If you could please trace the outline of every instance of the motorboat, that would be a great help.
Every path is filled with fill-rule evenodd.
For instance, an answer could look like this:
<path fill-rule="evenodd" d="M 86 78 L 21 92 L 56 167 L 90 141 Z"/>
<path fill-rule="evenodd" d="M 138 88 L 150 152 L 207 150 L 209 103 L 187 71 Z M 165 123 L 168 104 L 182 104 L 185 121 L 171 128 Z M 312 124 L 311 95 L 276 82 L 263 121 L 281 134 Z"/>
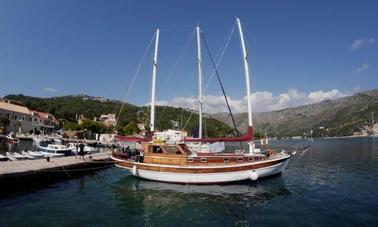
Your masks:
<path fill-rule="evenodd" d="M 62 140 L 58 138 L 43 137 L 37 136 L 39 137 L 33 137 L 33 141 L 35 145 L 36 146 L 41 145 L 54 143 L 55 144 L 62 144 Z"/>
<path fill-rule="evenodd" d="M 9 160 L 13 161 L 24 160 L 28 159 L 29 158 L 16 152 L 6 152 L 6 156 L 7 156 Z"/>
<path fill-rule="evenodd" d="M 55 154 L 62 154 L 66 156 L 73 154 L 72 153 L 72 149 L 65 145 L 57 144 L 47 144 L 45 145 L 41 144 L 37 146 L 39 151 Z"/>

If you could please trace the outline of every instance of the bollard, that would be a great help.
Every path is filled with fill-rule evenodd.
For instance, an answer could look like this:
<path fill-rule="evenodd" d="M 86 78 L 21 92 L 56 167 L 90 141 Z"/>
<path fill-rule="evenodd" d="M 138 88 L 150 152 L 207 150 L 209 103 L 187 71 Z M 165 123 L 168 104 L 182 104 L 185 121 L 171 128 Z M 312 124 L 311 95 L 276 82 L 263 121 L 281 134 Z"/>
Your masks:
<path fill-rule="evenodd" d="M 46 156 L 46 161 L 49 162 L 50 162 L 50 156 Z"/>

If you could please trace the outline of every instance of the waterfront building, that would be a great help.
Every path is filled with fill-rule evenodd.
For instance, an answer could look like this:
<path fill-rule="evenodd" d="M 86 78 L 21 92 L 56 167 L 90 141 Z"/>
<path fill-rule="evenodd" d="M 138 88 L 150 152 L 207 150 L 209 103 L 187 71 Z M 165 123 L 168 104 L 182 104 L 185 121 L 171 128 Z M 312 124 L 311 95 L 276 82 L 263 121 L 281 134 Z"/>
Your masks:
<path fill-rule="evenodd" d="M 44 134 L 49 134 L 53 132 L 55 127 L 53 126 L 58 123 L 57 119 L 51 114 L 34 110 L 30 110 L 32 116 L 32 120 L 33 132 L 34 134 L 37 130 Z"/>
<path fill-rule="evenodd" d="M 117 121 L 116 116 L 115 114 L 105 114 L 107 115 L 103 114 L 105 115 L 101 115 L 99 120 L 107 127 L 113 127 L 117 125 Z"/>
<path fill-rule="evenodd" d="M 5 128 L 7 128 L 7 131 L 11 131 L 21 133 L 28 133 L 31 129 L 32 131 L 32 117 L 30 112 L 28 108 L 23 106 L 17 105 L 10 103 L 10 101 L 5 102 L 1 101 L 0 104 L 0 118 L 5 118 L 9 120 L 9 125 Z"/>
<path fill-rule="evenodd" d="M 13 104 L 9 101 L 0 101 L 0 118 L 5 118 L 9 120 L 9 124 L 7 127 L 7 131 L 11 131 L 19 133 L 23 133 L 23 134 L 40 132 L 41 133 L 52 133 L 54 129 L 53 125 L 57 122 L 54 116 L 48 113 L 33 110 L 29 110 L 27 107 L 19 105 Z"/>

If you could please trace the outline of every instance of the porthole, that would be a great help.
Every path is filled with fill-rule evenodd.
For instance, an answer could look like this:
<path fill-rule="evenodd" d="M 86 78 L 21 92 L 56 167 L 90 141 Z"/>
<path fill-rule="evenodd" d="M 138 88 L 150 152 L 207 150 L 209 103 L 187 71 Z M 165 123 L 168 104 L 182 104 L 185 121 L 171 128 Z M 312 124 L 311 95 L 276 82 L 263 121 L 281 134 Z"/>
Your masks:
<path fill-rule="evenodd" d="M 206 161 L 207 163 L 207 158 L 201 158 L 201 162 L 205 163 Z"/>

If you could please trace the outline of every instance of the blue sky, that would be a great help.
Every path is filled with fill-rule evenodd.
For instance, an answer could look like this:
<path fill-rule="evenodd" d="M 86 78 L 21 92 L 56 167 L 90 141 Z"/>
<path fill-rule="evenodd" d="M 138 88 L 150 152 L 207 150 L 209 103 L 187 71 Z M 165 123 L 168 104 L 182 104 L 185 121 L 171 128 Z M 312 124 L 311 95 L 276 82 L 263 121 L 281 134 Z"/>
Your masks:
<path fill-rule="evenodd" d="M 378 1 L 203 1 L 156 1 L 36 0 L 30 1 L 0 0 L 0 96 L 17 93 L 42 97 L 57 96 L 82 93 L 114 99 L 122 99 L 145 50 L 158 26 L 161 30 L 157 96 L 161 104 L 186 106 L 194 108 L 197 87 L 195 38 L 190 39 L 196 23 L 200 24 L 212 52 L 215 57 L 235 22 L 235 17 L 240 17 L 246 32 L 249 48 L 255 111 L 265 111 L 311 103 L 327 98 L 335 98 L 378 87 Z M 219 69 L 233 108 L 240 112 L 245 110 L 245 90 L 238 33 L 234 32 Z M 126 102 L 143 105 L 149 102 L 150 90 L 152 48 L 150 50 Z M 223 111 L 224 107 L 219 87 L 214 78 L 205 92 L 205 108 L 209 112 Z M 188 47 L 183 63 L 176 62 L 187 41 Z M 208 72 L 210 62 L 204 50 L 204 71 Z M 208 73 L 205 77 L 205 84 L 209 77 Z"/>

